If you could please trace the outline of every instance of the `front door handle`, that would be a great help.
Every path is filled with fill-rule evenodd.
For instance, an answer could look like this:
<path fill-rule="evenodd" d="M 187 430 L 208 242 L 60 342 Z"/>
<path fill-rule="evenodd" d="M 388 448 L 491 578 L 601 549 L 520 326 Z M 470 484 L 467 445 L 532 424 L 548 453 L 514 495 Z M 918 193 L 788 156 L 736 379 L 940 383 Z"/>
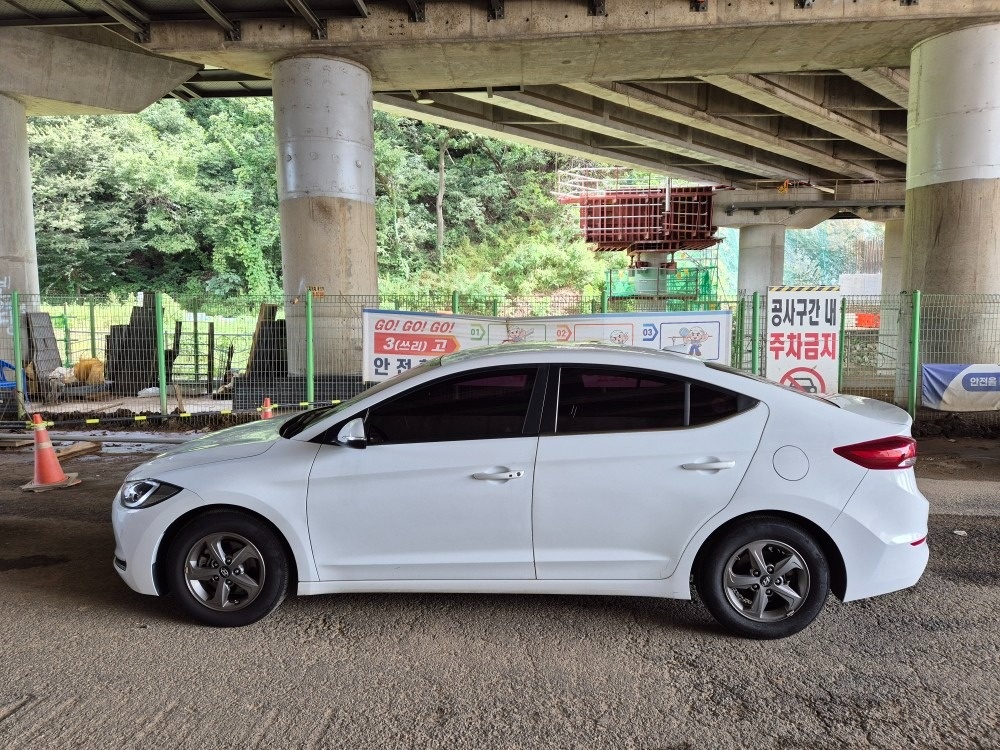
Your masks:
<path fill-rule="evenodd" d="M 489 472 L 473 473 L 472 478 L 479 480 L 509 480 L 523 477 L 525 472 L 522 470 L 510 470 L 493 473 Z"/>
<path fill-rule="evenodd" d="M 682 464 L 681 468 L 688 470 L 699 470 L 706 471 L 730 469 L 735 467 L 736 463 L 733 459 L 728 461 L 716 461 L 700 463 L 692 463 Z"/>

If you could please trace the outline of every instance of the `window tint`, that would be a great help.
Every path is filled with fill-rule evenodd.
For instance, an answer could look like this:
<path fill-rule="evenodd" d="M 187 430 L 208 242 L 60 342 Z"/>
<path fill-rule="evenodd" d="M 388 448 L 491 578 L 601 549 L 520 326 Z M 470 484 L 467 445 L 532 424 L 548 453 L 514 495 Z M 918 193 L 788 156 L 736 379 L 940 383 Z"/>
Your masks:
<path fill-rule="evenodd" d="M 753 399 L 703 383 L 651 373 L 619 369 L 581 368 L 567 368 L 560 371 L 556 432 L 563 434 L 590 432 L 614 432 L 678 428 L 708 424 L 728 417 L 750 408 L 757 403 Z"/>
<path fill-rule="evenodd" d="M 684 426 L 685 381 L 645 373 L 587 368 L 561 368 L 559 384 L 559 396 L 556 433 L 605 432 L 675 428 Z"/>
<path fill-rule="evenodd" d="M 690 392 L 690 416 L 689 425 L 693 426 L 707 424 L 733 415 L 745 409 L 740 408 L 739 397 L 734 393 L 718 389 L 696 382 L 692 382 Z M 751 401 L 750 405 L 756 402 Z"/>
<path fill-rule="evenodd" d="M 522 434 L 537 373 L 536 367 L 505 370 L 491 370 L 466 373 L 411 390 L 390 402 L 373 408 L 365 420 L 370 444 L 466 440 L 518 436 Z"/>

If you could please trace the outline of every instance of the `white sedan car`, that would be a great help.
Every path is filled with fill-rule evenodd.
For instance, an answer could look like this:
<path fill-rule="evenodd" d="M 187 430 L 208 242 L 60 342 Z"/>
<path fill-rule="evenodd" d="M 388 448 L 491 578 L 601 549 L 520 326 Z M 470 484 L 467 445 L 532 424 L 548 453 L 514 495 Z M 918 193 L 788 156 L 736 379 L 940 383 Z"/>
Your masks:
<path fill-rule="evenodd" d="M 693 585 L 714 617 L 728 630 L 752 638 L 779 638 L 800 631 L 818 615 L 831 591 L 845 602 L 914 586 L 926 567 L 928 504 L 917 488 L 912 467 L 917 455 L 907 413 L 887 403 L 851 396 L 817 398 L 684 355 L 595 345 L 561 346 L 524 344 L 463 352 L 429 362 L 336 406 L 229 429 L 191 441 L 132 470 L 114 501 L 115 568 L 131 589 L 148 595 L 171 594 L 187 613 L 210 625 L 235 626 L 255 622 L 273 610 L 290 590 L 302 595 L 348 592 L 464 592 L 627 595 L 690 599 Z"/>

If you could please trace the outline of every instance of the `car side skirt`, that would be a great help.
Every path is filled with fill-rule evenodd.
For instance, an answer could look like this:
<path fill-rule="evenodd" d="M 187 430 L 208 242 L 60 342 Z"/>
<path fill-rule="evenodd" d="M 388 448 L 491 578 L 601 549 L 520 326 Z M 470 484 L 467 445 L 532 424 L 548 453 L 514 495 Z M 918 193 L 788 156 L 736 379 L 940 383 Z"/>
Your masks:
<path fill-rule="evenodd" d="M 462 593 L 637 596 L 662 598 L 691 599 L 691 588 L 688 580 L 684 580 L 682 586 L 677 587 L 672 579 L 631 580 L 406 580 L 298 582 L 297 595 L 309 595 L 351 593 Z"/>

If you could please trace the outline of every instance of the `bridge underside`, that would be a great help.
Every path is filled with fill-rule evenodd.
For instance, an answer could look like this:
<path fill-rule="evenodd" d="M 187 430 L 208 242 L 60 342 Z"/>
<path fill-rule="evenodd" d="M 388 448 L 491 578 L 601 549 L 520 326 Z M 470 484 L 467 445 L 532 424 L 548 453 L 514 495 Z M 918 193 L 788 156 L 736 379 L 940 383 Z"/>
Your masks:
<path fill-rule="evenodd" d="M 733 197 L 717 224 L 762 227 L 759 257 L 774 257 L 772 267 L 755 277 L 772 279 L 779 264 L 776 227 L 808 226 L 841 209 L 875 220 L 898 220 L 917 128 L 922 151 L 933 148 L 939 123 L 960 118 L 970 105 L 989 114 L 944 132 L 967 144 L 986 143 L 996 115 L 988 96 L 998 83 L 986 72 L 994 67 L 1000 0 L 882 0 L 877 2 L 790 0 L 488 0 L 474 4 L 460 1 L 260 0 L 251 6 L 234 0 L 93 0 L 87 3 L 20 0 L 0 5 L 0 114 L 13 121 L 26 114 L 138 111 L 160 97 L 273 96 L 279 112 L 309 111 L 308 82 L 291 99 L 272 88 L 276 70 L 284 60 L 304 60 L 311 71 L 329 70 L 323 60 L 346 60 L 366 71 L 374 108 L 574 155 L 677 177 L 762 194 L 780 185 L 794 191 L 787 207 L 753 197 Z M 978 237 L 978 251 L 1000 256 L 1000 233 L 988 219 L 996 207 L 950 194 L 948 185 L 987 180 L 975 196 L 994 196 L 999 159 L 986 147 L 945 154 L 943 162 L 925 171 L 918 186 L 925 215 L 958 223 L 932 206 L 962 206 L 963 236 Z M 912 229 L 892 290 L 926 278 L 926 255 L 947 249 L 948 231 L 927 242 Z M 4 246 L 29 247 L 30 199 L 21 182 L 0 188 L 0 213 L 22 212 L 21 236 L 5 238 Z M 940 116 L 913 117 L 920 97 L 910 91 L 914 50 L 928 44 L 921 71 L 922 96 Z M 343 253 L 342 248 L 288 247 L 284 257 Z M 343 125 L 335 105 L 326 119 L 327 132 L 339 133 Z M 299 280 L 300 285 L 339 288 L 333 277 Z M 1000 291 L 1000 284 L 977 276 L 974 291 Z M 26 157 L 8 155 L 11 175 L 25 170 Z M 828 202 L 828 211 L 797 205 L 806 200 Z M 949 97 L 949 88 L 973 91 L 970 97 Z M 935 39 L 962 39 L 962 45 L 927 43 Z M 341 185 L 324 197 L 341 201 Z M 353 124 L 354 138 L 367 137 Z M 367 156 L 356 165 L 368 171 Z M 936 73 L 953 70 L 945 81 Z"/>

